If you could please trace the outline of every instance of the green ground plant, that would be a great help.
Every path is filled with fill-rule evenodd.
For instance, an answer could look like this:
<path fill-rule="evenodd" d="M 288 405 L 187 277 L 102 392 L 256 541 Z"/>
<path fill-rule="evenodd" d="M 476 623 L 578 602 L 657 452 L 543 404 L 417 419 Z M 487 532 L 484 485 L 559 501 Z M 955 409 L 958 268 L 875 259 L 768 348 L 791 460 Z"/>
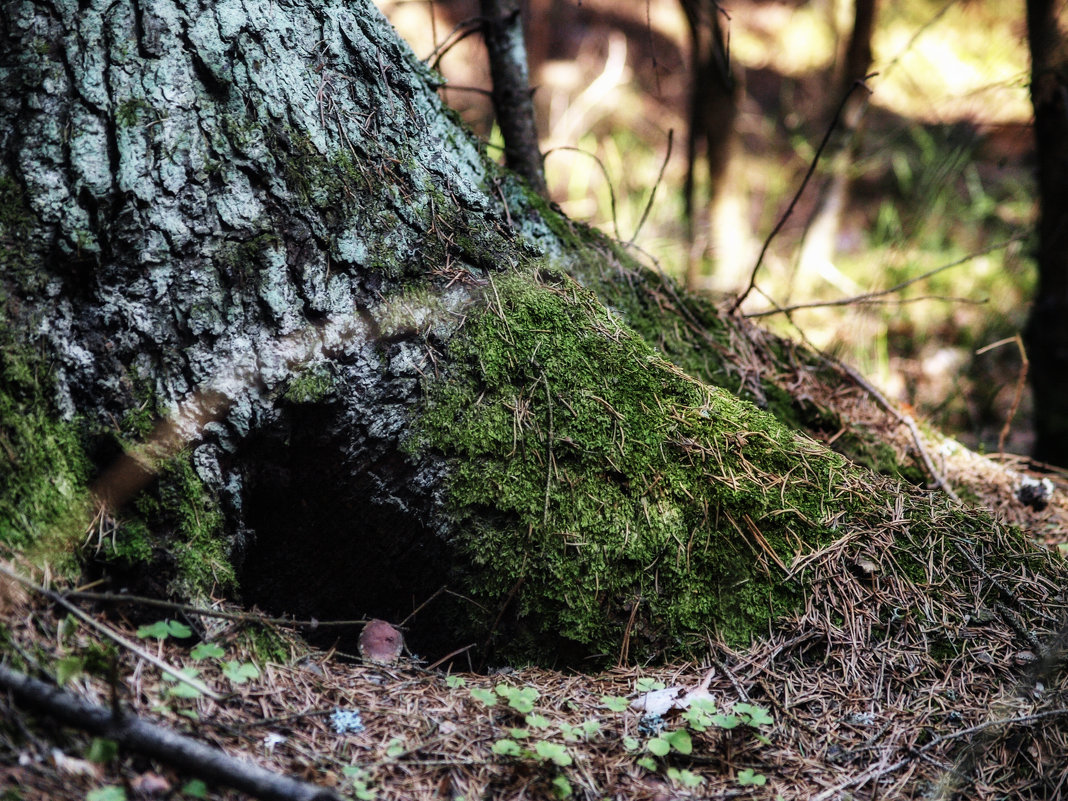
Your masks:
<path fill-rule="evenodd" d="M 552 785 L 558 798 L 570 797 L 572 789 L 565 770 L 575 761 L 566 743 L 588 742 L 608 735 L 621 721 L 620 717 L 631 714 L 629 700 L 619 696 L 603 696 L 600 701 L 608 713 L 602 718 L 592 717 L 578 724 L 555 720 L 535 710 L 541 693 L 532 686 L 517 687 L 501 683 L 492 688 L 470 688 L 470 695 L 489 709 L 497 708 L 499 701 L 507 703 L 505 708 L 523 725 L 506 727 L 507 737 L 500 737 L 492 745 L 491 752 L 498 757 L 552 767 Z M 637 766 L 654 773 L 661 772 L 674 785 L 691 790 L 701 785 L 705 779 L 688 769 L 669 764 L 666 759 L 673 753 L 685 758 L 695 752 L 695 737 L 719 731 L 726 737 L 751 736 L 764 745 L 771 744 L 766 733 L 775 722 L 766 707 L 740 701 L 722 712 L 711 698 L 698 697 L 689 702 L 677 717 L 682 726 L 664 728 L 643 740 L 630 735 L 619 736 L 618 745 L 633 756 Z M 766 777 L 751 767 L 739 771 L 737 781 L 740 786 L 759 786 L 766 783 Z M 641 678 L 635 682 L 635 694 L 639 696 L 665 690 L 664 682 Z M 449 676 L 446 683 L 452 688 L 464 687 L 467 681 L 461 676 Z M 649 725 L 664 725 L 658 715 Z"/>

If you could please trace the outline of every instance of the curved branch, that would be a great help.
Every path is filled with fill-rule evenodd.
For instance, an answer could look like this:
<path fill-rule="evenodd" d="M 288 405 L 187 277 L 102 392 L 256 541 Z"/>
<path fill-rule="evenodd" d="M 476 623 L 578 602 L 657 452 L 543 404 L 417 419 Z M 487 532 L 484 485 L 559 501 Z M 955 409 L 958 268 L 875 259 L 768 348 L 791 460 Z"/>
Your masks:
<path fill-rule="evenodd" d="M 728 312 L 733 314 L 746 299 L 755 286 L 757 274 L 769 247 L 771 243 L 787 222 L 813 174 L 826 147 L 838 123 L 847 102 L 857 88 L 861 88 L 871 94 L 872 90 L 864 82 L 878 73 L 873 73 L 860 80 L 856 81 L 843 97 L 832 121 L 826 132 L 798 189 L 786 210 L 776 225 L 766 239 L 750 276 L 748 287 L 735 299 Z"/>

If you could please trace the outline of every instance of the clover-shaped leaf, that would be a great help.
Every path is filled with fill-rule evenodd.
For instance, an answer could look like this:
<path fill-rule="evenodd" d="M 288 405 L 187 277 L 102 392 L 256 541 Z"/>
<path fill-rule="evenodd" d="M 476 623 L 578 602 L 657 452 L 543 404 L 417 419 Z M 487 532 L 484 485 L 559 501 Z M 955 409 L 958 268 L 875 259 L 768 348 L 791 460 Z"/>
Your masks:
<path fill-rule="evenodd" d="M 137 636 L 142 639 L 151 637 L 160 640 L 166 639 L 169 635 L 180 639 L 192 636 L 192 630 L 187 626 L 177 621 L 171 620 L 161 620 L 149 625 L 141 626 L 137 631 Z"/>
<path fill-rule="evenodd" d="M 492 707 L 496 705 L 497 701 L 497 697 L 492 691 L 480 688 L 473 688 L 469 691 L 473 697 L 487 706 Z"/>
<path fill-rule="evenodd" d="M 763 786 L 767 781 L 766 777 L 762 774 L 757 773 L 752 769 L 747 768 L 739 771 L 737 778 L 738 784 L 745 786 Z"/>
<path fill-rule="evenodd" d="M 537 756 L 544 761 L 550 761 L 559 766 L 564 767 L 572 764 L 572 758 L 567 752 L 566 747 L 560 744 L 543 741 L 535 743 L 534 750 Z"/>
<path fill-rule="evenodd" d="M 689 770 L 670 767 L 666 770 L 668 779 L 685 787 L 694 788 L 700 785 L 704 782 L 704 778 L 696 774 Z"/>
<path fill-rule="evenodd" d="M 733 708 L 733 713 L 742 717 L 743 722 L 753 727 L 773 724 L 774 720 L 770 715 L 767 709 L 762 707 L 746 703 L 737 703 Z"/>
<path fill-rule="evenodd" d="M 496 694 L 507 699 L 510 707 L 523 714 L 531 712 L 535 702 L 538 698 L 540 694 L 538 690 L 532 687 L 527 687 L 517 688 L 502 684 L 496 686 Z"/>
<path fill-rule="evenodd" d="M 492 752 L 500 756 L 520 756 L 523 752 L 521 747 L 514 740 L 506 739 L 502 739 L 495 742 L 491 748 Z"/>
<path fill-rule="evenodd" d="M 226 661 L 222 667 L 224 675 L 234 684 L 241 684 L 250 679 L 258 678 L 260 675 L 258 668 L 252 663 L 243 663 L 236 661 Z"/>
<path fill-rule="evenodd" d="M 198 661 L 209 658 L 214 658 L 218 659 L 224 656 L 225 652 L 217 643 L 200 642 L 190 650 L 190 655 L 193 659 Z"/>

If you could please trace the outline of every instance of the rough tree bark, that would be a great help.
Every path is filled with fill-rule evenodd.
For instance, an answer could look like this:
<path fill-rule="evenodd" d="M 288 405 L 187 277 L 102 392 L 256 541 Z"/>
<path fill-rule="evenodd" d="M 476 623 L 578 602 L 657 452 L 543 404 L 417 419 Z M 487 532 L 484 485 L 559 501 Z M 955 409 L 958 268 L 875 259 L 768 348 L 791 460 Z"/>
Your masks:
<path fill-rule="evenodd" d="M 854 457 L 876 460 L 881 451 L 810 399 L 815 382 L 845 380 L 843 372 L 684 295 L 604 238 L 561 217 L 484 154 L 433 93 L 430 77 L 368 1 L 283 0 L 48 2 L 9 3 L 0 46 L 3 333 L 3 538 L 10 543 L 44 542 L 59 527 L 116 583 L 193 594 L 226 588 L 265 608 L 313 617 L 402 619 L 426 598 L 407 638 L 422 654 L 440 655 L 474 639 L 493 658 L 591 665 L 695 654 L 713 638 L 742 643 L 805 604 L 813 563 L 828 563 L 857 594 L 868 586 L 847 572 L 889 553 L 888 574 L 922 542 L 934 542 L 930 563 L 957 566 L 938 586 L 974 598 L 984 586 L 958 544 L 931 538 L 945 526 L 1007 571 L 1059 571 L 989 520 L 863 469 L 795 430 L 823 431 Z M 71 505 L 88 479 L 96 488 L 93 523 L 70 522 Z M 867 614 L 889 619 L 893 599 L 875 596 Z"/>

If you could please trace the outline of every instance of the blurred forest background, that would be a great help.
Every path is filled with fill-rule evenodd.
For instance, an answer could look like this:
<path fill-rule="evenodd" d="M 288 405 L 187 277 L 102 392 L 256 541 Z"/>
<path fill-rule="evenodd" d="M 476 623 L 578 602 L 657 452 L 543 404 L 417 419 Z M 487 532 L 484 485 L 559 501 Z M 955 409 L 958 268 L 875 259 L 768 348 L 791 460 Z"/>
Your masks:
<path fill-rule="evenodd" d="M 1031 450 L 1029 394 L 1013 409 L 1024 360 L 1015 336 L 1023 329 L 1036 280 L 1032 258 L 1036 209 L 1028 50 L 1024 2 L 907 0 L 877 4 L 872 27 L 869 93 L 858 88 L 799 203 L 765 255 L 754 291 L 740 309 L 749 315 L 794 304 L 826 302 L 885 290 L 948 264 L 960 263 L 896 292 L 859 302 L 770 314 L 762 322 L 783 334 L 804 339 L 859 368 L 891 398 L 975 449 L 996 452 L 1005 421 L 1012 419 L 1004 450 L 1023 454 Z M 847 90 L 854 3 L 847 0 L 802 2 L 731 0 L 716 12 L 729 54 L 735 113 L 731 131 L 717 200 L 711 203 L 707 162 L 694 169 L 694 225 L 688 225 L 685 200 L 692 38 L 680 0 L 529 0 L 523 4 L 531 81 L 550 197 L 568 214 L 635 245 L 646 259 L 699 291 L 736 294 L 745 288 L 763 245 L 800 186 Z M 449 82 L 441 93 L 478 135 L 500 148 L 489 91 L 491 83 L 479 22 L 479 0 L 380 0 L 380 7 L 419 55 Z M 816 224 L 817 210 L 835 190 L 835 170 L 849 186 L 832 226 Z"/>

